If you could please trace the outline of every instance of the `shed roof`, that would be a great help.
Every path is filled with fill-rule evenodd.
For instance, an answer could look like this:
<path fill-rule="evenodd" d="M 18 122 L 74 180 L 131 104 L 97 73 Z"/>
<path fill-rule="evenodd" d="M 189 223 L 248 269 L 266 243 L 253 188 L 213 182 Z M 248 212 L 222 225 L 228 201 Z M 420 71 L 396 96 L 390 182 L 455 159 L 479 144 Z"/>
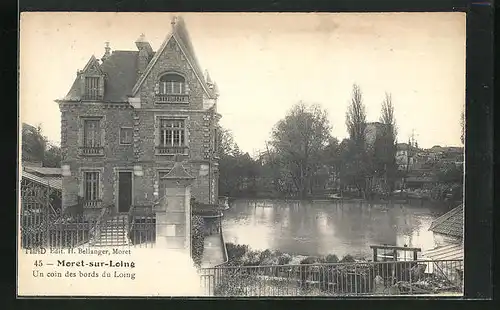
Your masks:
<path fill-rule="evenodd" d="M 463 238 L 464 213 L 463 203 L 461 205 L 451 210 L 433 221 L 429 229 L 431 231 L 442 234 L 449 235 L 455 237 Z"/>
<path fill-rule="evenodd" d="M 62 169 L 60 168 L 44 167 L 40 167 L 26 166 L 28 167 L 24 167 L 24 170 L 29 173 L 36 174 L 44 176 L 50 176 L 61 177 L 62 175 Z"/>
<path fill-rule="evenodd" d="M 44 185 L 56 190 L 61 191 L 62 191 L 62 178 L 60 177 L 41 177 L 23 170 L 22 173 L 22 178 L 35 182 L 41 185 Z"/>

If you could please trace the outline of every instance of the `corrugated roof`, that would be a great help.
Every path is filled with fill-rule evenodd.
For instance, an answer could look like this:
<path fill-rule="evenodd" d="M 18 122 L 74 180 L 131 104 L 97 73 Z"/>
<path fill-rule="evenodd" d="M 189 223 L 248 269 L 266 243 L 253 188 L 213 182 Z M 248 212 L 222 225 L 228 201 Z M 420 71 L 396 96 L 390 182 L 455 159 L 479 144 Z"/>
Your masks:
<path fill-rule="evenodd" d="M 57 190 L 62 191 L 62 178 L 58 177 L 41 177 L 26 171 L 22 171 L 22 178 L 25 178 L 31 181 L 36 182 L 42 185 L 49 186 L 49 187 Z"/>
<path fill-rule="evenodd" d="M 38 174 L 49 176 L 59 176 L 59 178 L 62 174 L 62 169 L 60 168 L 43 167 L 39 167 L 27 166 L 28 167 L 24 167 L 24 170 L 29 173 L 33 173 Z"/>
<path fill-rule="evenodd" d="M 423 259 L 434 260 L 460 260 L 464 259 L 464 249 L 462 244 L 453 244 L 434 248 L 421 254 Z"/>
<path fill-rule="evenodd" d="M 464 213 L 463 203 L 461 205 L 451 210 L 433 221 L 429 229 L 430 230 L 436 233 L 439 233 L 456 237 L 463 238 Z"/>

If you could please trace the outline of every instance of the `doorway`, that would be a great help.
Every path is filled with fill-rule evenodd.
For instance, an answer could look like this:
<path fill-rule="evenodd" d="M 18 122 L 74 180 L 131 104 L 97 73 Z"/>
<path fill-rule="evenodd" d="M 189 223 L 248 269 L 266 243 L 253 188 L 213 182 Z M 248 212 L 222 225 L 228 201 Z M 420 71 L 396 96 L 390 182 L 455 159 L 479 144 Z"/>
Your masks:
<path fill-rule="evenodd" d="M 128 212 L 132 204 L 132 172 L 118 172 L 118 212 L 123 213 Z"/>

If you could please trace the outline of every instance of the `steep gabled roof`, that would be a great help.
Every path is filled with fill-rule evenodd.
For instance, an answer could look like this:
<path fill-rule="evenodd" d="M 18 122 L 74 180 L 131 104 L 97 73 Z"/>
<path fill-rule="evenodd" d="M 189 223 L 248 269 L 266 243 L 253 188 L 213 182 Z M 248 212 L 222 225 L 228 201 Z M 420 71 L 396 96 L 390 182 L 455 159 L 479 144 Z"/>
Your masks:
<path fill-rule="evenodd" d="M 190 38 L 183 19 L 180 17 L 176 17 L 177 21 L 173 25 L 172 31 L 166 38 L 148 65 L 143 75 L 139 79 L 133 88 L 132 96 L 136 95 L 142 84 L 150 73 L 152 69 L 155 65 L 171 38 L 173 38 L 179 46 L 181 51 L 194 72 L 198 80 L 202 86 L 206 94 L 210 98 L 215 98 L 215 93 L 210 89 L 208 87 L 203 77 L 203 73 L 196 57 L 194 51 Z"/>
<path fill-rule="evenodd" d="M 98 67 L 106 76 L 104 97 L 103 100 L 110 102 L 127 102 L 127 96 L 132 93 L 132 89 L 137 80 L 137 63 L 138 51 L 113 51 L 111 55 Z M 80 99 L 81 91 L 78 77 L 76 78 L 69 92 L 63 100 L 71 101 Z M 97 62 L 94 56 L 92 56 L 85 68 L 88 68 L 89 64 Z"/>
<path fill-rule="evenodd" d="M 145 72 L 140 77 L 138 74 L 138 51 L 113 51 L 110 56 L 106 58 L 102 64 L 92 55 L 82 71 L 86 72 L 90 70 L 105 74 L 105 88 L 103 101 L 110 102 L 127 102 L 128 96 L 135 96 L 140 87 L 161 55 L 167 44 L 171 38 L 175 39 L 187 61 L 192 68 L 198 80 L 204 89 L 207 96 L 212 99 L 216 97 L 216 93 L 215 89 L 210 89 L 205 81 L 203 73 L 195 55 L 193 47 L 183 19 L 179 17 L 173 27 L 172 31 L 166 38 L 158 50 L 159 51 L 153 53 L 153 57 L 146 68 Z M 77 77 L 66 96 L 61 100 L 66 101 L 79 101 L 81 97 L 80 79 Z"/>
<path fill-rule="evenodd" d="M 138 68 L 137 63 L 138 51 L 113 51 L 111 55 L 103 62 L 101 66 L 107 77 L 106 80 L 104 96 L 104 101 L 116 102 L 123 101 L 127 101 L 128 96 L 132 94 L 132 89 L 138 78 Z"/>
<path fill-rule="evenodd" d="M 463 238 L 464 213 L 464 208 L 462 203 L 461 205 L 451 210 L 433 221 L 429 229 L 431 231 L 442 234 L 449 235 L 454 237 Z"/>

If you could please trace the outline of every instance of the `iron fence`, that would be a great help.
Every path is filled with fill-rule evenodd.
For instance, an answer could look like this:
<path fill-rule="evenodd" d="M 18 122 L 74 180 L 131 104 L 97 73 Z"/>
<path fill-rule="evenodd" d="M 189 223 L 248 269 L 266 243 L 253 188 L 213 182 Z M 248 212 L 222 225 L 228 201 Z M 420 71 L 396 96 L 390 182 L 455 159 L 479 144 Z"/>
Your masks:
<path fill-rule="evenodd" d="M 409 295 L 451 293 L 462 293 L 463 260 L 448 260 L 434 261 L 428 261 L 397 261 L 377 262 L 295 265 L 257 266 L 225 266 L 200 269 L 201 282 L 206 294 L 214 296 L 339 296 L 386 295 Z"/>

